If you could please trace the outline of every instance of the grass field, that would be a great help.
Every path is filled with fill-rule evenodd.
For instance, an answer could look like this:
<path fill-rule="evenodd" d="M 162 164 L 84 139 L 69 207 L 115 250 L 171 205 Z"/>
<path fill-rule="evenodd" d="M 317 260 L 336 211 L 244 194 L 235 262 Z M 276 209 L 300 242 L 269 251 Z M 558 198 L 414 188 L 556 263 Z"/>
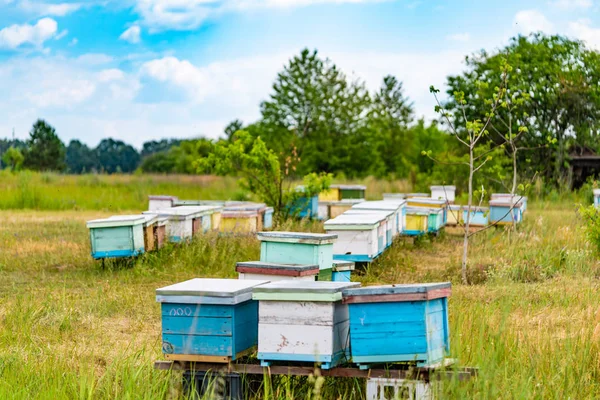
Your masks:
<path fill-rule="evenodd" d="M 32 175 L 29 184 L 45 197 L 40 204 L 66 204 L 72 185 L 79 206 L 58 211 L 0 210 L 0 399 L 130 399 L 179 398 L 180 376 L 153 370 L 152 362 L 161 358 L 159 305 L 155 302 L 154 289 L 194 277 L 235 277 L 234 262 L 259 258 L 259 243 L 254 238 L 207 235 L 186 246 L 169 247 L 158 253 L 144 255 L 132 265 L 108 264 L 104 270 L 91 259 L 85 220 L 114 214 L 99 199 L 108 199 L 131 186 L 131 195 L 113 209 L 140 212 L 144 207 L 148 188 L 192 199 L 196 192 L 208 199 L 236 192 L 234 180 L 203 182 L 201 178 L 189 178 L 190 189 L 178 181 L 158 181 L 147 177 L 96 178 L 108 185 L 106 198 L 99 187 L 79 188 L 78 177 L 52 177 L 48 183 L 37 185 L 44 176 Z M 460 285 L 460 237 L 451 230 L 433 241 L 407 242 L 398 239 L 387 253 L 356 279 L 368 284 L 451 280 L 454 285 L 450 304 L 451 354 L 462 365 L 480 367 L 479 378 L 467 383 L 445 382 L 441 398 L 515 399 L 591 399 L 600 397 L 600 266 L 584 237 L 574 202 L 531 202 L 524 224 L 516 235 L 493 228 L 475 237 L 471 251 L 469 279 L 475 284 L 467 286 Z M 306 379 L 280 379 L 260 389 L 252 398 L 319 398 L 313 392 L 314 384 Z M 319 391 L 322 399 L 361 399 L 363 387 L 360 381 L 325 379 Z M 321 231 L 321 224 L 297 222 L 280 228 L 288 230 Z M 9 208 L 16 189 L 0 200 L 0 208 Z M 378 190 L 387 190 L 391 183 L 379 183 Z"/>

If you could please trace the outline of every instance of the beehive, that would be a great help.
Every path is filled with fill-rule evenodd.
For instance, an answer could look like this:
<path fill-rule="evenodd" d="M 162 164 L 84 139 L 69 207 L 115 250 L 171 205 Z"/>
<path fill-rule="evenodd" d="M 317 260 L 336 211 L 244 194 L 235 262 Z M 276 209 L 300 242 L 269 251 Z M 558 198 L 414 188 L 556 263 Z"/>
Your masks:
<path fill-rule="evenodd" d="M 472 206 L 470 215 L 469 226 L 480 227 L 487 226 L 489 219 L 489 209 L 486 207 L 476 206 Z M 468 215 L 469 215 L 467 206 L 463 206 L 463 221 L 466 225 Z"/>
<path fill-rule="evenodd" d="M 272 229 L 273 225 L 273 220 L 274 208 L 272 207 L 267 207 L 264 212 L 263 221 L 263 229 Z"/>
<path fill-rule="evenodd" d="M 261 242 L 261 250 L 260 261 L 263 262 L 289 264 L 306 264 L 319 266 L 319 280 L 331 280 L 333 255 L 333 245 L 336 241 L 338 235 L 330 234 L 300 233 L 296 232 L 258 232 L 257 237 Z"/>
<path fill-rule="evenodd" d="M 416 362 L 418 366 L 430 365 L 442 361 L 449 351 L 448 301 L 451 291 L 451 283 L 405 284 L 343 289 L 343 302 L 349 306 L 352 362 L 364 368 L 368 368 L 370 364 L 402 362 Z"/>
<path fill-rule="evenodd" d="M 518 202 L 511 202 L 509 197 L 505 199 L 490 200 L 489 205 L 489 221 L 491 224 L 504 225 L 509 225 L 515 223 L 520 223 L 522 219 L 522 203 Z"/>
<path fill-rule="evenodd" d="M 116 216 L 112 218 L 92 220 L 87 222 L 87 226 L 90 232 L 91 252 L 93 259 L 99 259 L 108 258 L 131 257 L 144 253 L 145 249 L 144 244 L 144 230 L 143 226 L 145 219 L 143 215 L 128 216 Z"/>
<path fill-rule="evenodd" d="M 378 211 L 380 210 L 393 212 L 394 216 L 392 223 L 392 229 L 393 237 L 401 233 L 403 229 L 403 218 L 406 205 L 406 201 L 401 199 L 395 199 L 397 200 L 371 201 L 367 201 L 354 205 L 352 209 L 355 210 L 369 210 Z"/>
<path fill-rule="evenodd" d="M 230 233 L 239 233 L 248 234 L 256 232 L 258 229 L 258 223 L 260 216 L 258 212 L 256 210 L 252 211 L 223 211 L 221 214 L 221 219 L 219 227 L 219 232 Z"/>
<path fill-rule="evenodd" d="M 405 228 L 403 234 L 409 236 L 419 236 L 427 233 L 428 229 L 429 209 L 418 207 L 406 207 L 405 224 Z"/>
<path fill-rule="evenodd" d="M 144 243 L 144 251 L 149 252 L 155 250 L 156 248 L 154 233 L 156 226 L 159 217 L 154 214 L 143 214 L 141 215 L 144 219 L 143 225 Z M 119 220 L 125 217 L 129 217 L 136 218 L 140 216 L 140 215 L 117 215 L 109 217 L 109 219 L 114 219 Z"/>
<path fill-rule="evenodd" d="M 332 277 L 332 281 L 343 282 L 350 282 L 352 273 L 355 269 L 355 262 L 343 260 L 339 260 L 333 259 Z"/>
<path fill-rule="evenodd" d="M 396 221 L 396 216 L 393 211 L 379 210 L 374 210 L 354 209 L 354 208 L 347 211 L 344 215 L 355 215 L 374 214 L 378 214 L 385 217 L 385 224 L 383 228 L 385 232 L 384 247 L 388 247 L 391 246 L 393 241 Z"/>
<path fill-rule="evenodd" d="M 407 200 L 407 205 L 411 207 L 421 207 L 431 209 L 442 209 L 442 226 L 446 224 L 447 216 L 447 204 L 446 200 L 418 197 L 414 197 Z"/>
<path fill-rule="evenodd" d="M 343 282 L 323 282 L 289 281 L 274 282 L 253 288 L 253 299 L 259 301 L 258 356 L 262 365 L 267 366 L 273 362 L 284 361 L 322 363 L 322 369 L 329 369 L 348 359 L 349 354 L 348 323 L 348 307 L 342 303 L 342 289 L 356 287 L 361 283 Z"/>
<path fill-rule="evenodd" d="M 267 209 L 266 204 L 262 203 L 246 202 L 226 202 L 224 210 L 230 212 L 255 212 L 257 220 L 256 221 L 256 228 L 252 232 L 260 231 L 264 228 L 265 216 Z M 270 222 L 272 226 L 272 207 L 271 210 L 271 220 Z"/>
<path fill-rule="evenodd" d="M 240 357 L 256 346 L 258 333 L 258 303 L 252 299 L 251 289 L 268 282 L 257 280 L 214 279 L 201 279 L 197 278 L 156 290 L 156 300 L 161 304 L 162 326 L 162 347 L 165 357 L 170 360 L 177 360 L 207 362 L 227 362 Z"/>
<path fill-rule="evenodd" d="M 256 261 L 250 261 L 246 262 L 237 262 L 236 269 L 239 279 L 264 280 L 274 281 L 285 280 L 302 280 L 315 281 L 319 273 L 319 266 L 315 264 L 311 265 L 307 264 L 289 264 L 275 263 Z"/>
<path fill-rule="evenodd" d="M 439 208 L 428 208 L 427 210 L 429 214 L 428 217 L 428 232 L 432 233 L 436 233 L 440 231 L 445 225 L 445 208 L 441 209 Z"/>
<path fill-rule="evenodd" d="M 444 186 L 430 186 L 431 194 L 431 198 L 444 200 L 448 203 L 454 203 L 455 199 L 456 186 L 451 186 L 446 185 Z"/>
<path fill-rule="evenodd" d="M 339 192 L 339 200 L 356 199 L 360 200 L 364 200 L 366 196 L 366 186 L 362 185 L 355 185 L 342 184 L 338 185 L 331 185 L 338 188 Z"/>
<path fill-rule="evenodd" d="M 149 201 L 148 208 L 149 211 L 155 211 L 160 209 L 169 208 L 173 207 L 178 200 L 177 196 L 157 195 L 149 195 L 148 197 Z"/>
<path fill-rule="evenodd" d="M 385 248 L 385 229 L 386 217 L 378 213 L 372 214 L 343 214 L 333 219 L 326 221 L 323 228 L 329 233 L 337 235 L 338 239 L 333 245 L 333 252 L 335 259 L 358 262 L 370 262 L 376 258 Z"/>
<path fill-rule="evenodd" d="M 455 226 L 461 224 L 462 222 L 462 206 L 460 205 L 449 205 L 447 211 L 447 225 Z"/>
<path fill-rule="evenodd" d="M 169 218 L 164 216 L 158 216 L 157 223 L 155 224 L 154 231 L 155 245 L 156 249 L 161 249 L 167 242 L 168 238 L 167 233 L 167 229 Z"/>
<path fill-rule="evenodd" d="M 362 203 L 365 200 L 355 200 L 349 199 L 351 200 L 345 200 L 333 202 L 328 203 L 329 210 L 328 214 L 328 218 L 334 218 L 338 216 L 351 209 L 354 205 Z"/>
<path fill-rule="evenodd" d="M 395 200 L 404 200 L 407 198 L 407 194 L 405 193 L 384 193 L 383 195 L 383 199 L 384 201 Z"/>
<path fill-rule="evenodd" d="M 406 199 L 419 198 L 429 198 L 429 194 L 427 193 L 407 193 L 406 195 Z"/>
<path fill-rule="evenodd" d="M 526 211 L 527 207 L 527 197 L 525 196 L 520 195 L 516 194 L 514 195 L 507 193 L 493 193 L 491 196 L 491 200 L 507 200 L 521 203 L 521 212 L 523 213 Z"/>
<path fill-rule="evenodd" d="M 170 241 L 176 243 L 189 240 L 195 235 L 209 231 L 212 226 L 212 214 L 220 211 L 221 208 L 217 206 L 180 206 L 170 208 L 144 212 L 144 214 L 156 214 L 160 216 L 169 218 L 169 222 L 167 226 L 167 234 Z"/>

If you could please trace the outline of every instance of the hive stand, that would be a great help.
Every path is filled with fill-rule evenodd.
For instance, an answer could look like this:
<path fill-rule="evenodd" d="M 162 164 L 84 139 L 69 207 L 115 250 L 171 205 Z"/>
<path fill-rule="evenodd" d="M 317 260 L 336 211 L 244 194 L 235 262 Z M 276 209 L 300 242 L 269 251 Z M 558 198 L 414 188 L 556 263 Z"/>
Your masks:
<path fill-rule="evenodd" d="M 434 398 L 431 383 L 418 380 L 383 378 L 368 378 L 366 384 L 366 400 L 385 400 L 389 398 L 398 399 L 423 400 L 433 400 Z M 387 388 L 392 389 L 393 394 L 387 392 Z"/>

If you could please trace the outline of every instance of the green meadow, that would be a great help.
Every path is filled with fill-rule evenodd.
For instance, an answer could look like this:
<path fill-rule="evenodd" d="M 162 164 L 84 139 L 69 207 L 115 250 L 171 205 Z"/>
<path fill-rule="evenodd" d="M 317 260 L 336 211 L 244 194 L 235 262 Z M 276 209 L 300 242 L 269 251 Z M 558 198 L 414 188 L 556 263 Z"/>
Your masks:
<path fill-rule="evenodd" d="M 130 263 L 107 263 L 104 269 L 90 257 L 89 241 L 85 221 L 118 213 L 139 212 L 147 207 L 147 194 L 174 194 L 184 199 L 201 198 L 208 199 L 243 198 L 234 178 L 142 176 L 77 176 L 24 173 L 14 175 L 0 172 L 0 377 L 0 399 L 182 399 L 181 376 L 176 372 L 155 371 L 152 362 L 161 359 L 160 314 L 154 293 L 156 288 L 195 277 L 235 277 L 235 262 L 259 258 L 259 243 L 254 237 L 205 235 L 187 245 L 169 246 L 159 252 L 147 254 Z M 450 299 L 451 355 L 462 366 L 479 367 L 479 377 L 468 382 L 445 381 L 439 389 L 439 399 L 591 399 L 600 398 L 600 265 L 585 238 L 576 205 L 588 199 L 574 195 L 555 195 L 531 200 L 524 222 L 516 233 L 492 228 L 472 238 L 468 286 L 460 283 L 461 230 L 448 229 L 441 237 L 416 241 L 399 239 L 381 258 L 353 278 L 366 284 L 453 281 L 453 292 Z M 255 387 L 250 399 L 362 399 L 365 385 L 361 380 L 281 377 Z M 382 192 L 410 189 L 405 182 L 362 180 L 369 186 L 369 196 L 376 199 Z M 278 227 L 283 230 L 322 231 L 321 222 L 297 221 Z"/>

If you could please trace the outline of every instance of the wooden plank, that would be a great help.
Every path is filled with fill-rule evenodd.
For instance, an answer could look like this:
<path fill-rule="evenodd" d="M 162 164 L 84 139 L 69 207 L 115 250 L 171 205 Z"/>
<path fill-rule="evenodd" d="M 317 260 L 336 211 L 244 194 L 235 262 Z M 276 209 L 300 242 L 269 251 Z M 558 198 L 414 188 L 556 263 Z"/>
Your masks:
<path fill-rule="evenodd" d="M 306 276 L 313 275 L 317 275 L 319 271 L 318 265 L 316 268 L 312 269 L 297 270 L 284 268 L 277 269 L 271 268 L 262 268 L 242 266 L 237 265 L 236 270 L 239 273 L 245 273 L 263 275 L 276 275 L 296 277 Z"/>
<path fill-rule="evenodd" d="M 229 363 L 232 361 L 232 357 L 226 356 L 220 356 L 198 355 L 174 354 L 165 354 L 165 359 L 172 361 L 181 361 L 195 363 L 216 363 L 220 364 L 225 363 Z M 240 352 L 236 355 L 235 359 L 239 359 L 251 355 L 255 350 L 255 346 L 244 351 Z"/>
<path fill-rule="evenodd" d="M 270 324 L 289 324 L 302 325 L 306 324 L 314 325 L 333 326 L 334 322 L 334 312 L 337 311 L 333 303 L 321 302 L 303 302 L 269 301 L 261 301 L 259 304 L 259 323 Z M 340 320 L 349 319 L 346 306 L 345 318 L 339 318 Z"/>

